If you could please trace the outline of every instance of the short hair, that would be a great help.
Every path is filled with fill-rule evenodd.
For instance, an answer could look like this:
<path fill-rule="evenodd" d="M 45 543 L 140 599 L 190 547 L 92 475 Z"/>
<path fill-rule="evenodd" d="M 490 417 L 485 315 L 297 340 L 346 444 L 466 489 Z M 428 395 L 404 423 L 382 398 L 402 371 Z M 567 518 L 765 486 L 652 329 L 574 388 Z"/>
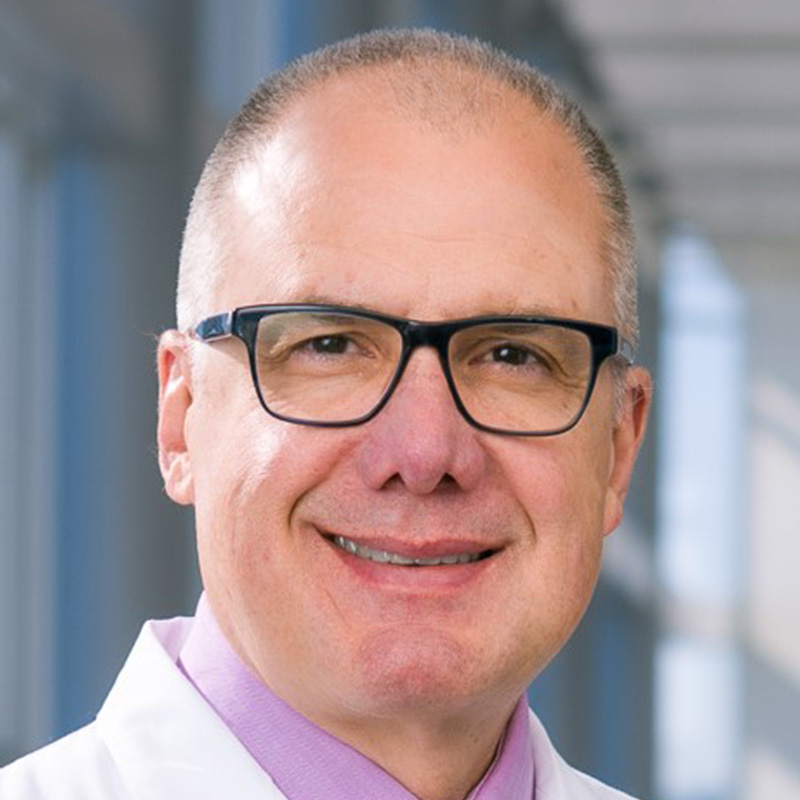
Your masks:
<path fill-rule="evenodd" d="M 330 45 L 301 58 L 267 77 L 256 89 L 228 125 L 206 163 L 190 206 L 181 253 L 177 302 L 178 325 L 183 331 L 217 309 L 209 307 L 223 273 L 224 218 L 230 204 L 226 202 L 234 174 L 276 130 L 288 108 L 314 89 L 338 76 L 369 71 L 388 78 L 389 102 L 406 111 L 410 104 L 418 119 L 436 125 L 447 119 L 450 125 L 479 124 L 492 115 L 498 104 L 498 86 L 528 99 L 537 111 L 556 122 L 567 133 L 583 160 L 607 216 L 604 255 L 609 270 L 615 323 L 633 344 L 638 338 L 637 291 L 634 230 L 626 191 L 613 158 L 602 139 L 579 106 L 567 94 L 536 69 L 486 43 L 465 37 L 431 30 L 378 30 Z"/>

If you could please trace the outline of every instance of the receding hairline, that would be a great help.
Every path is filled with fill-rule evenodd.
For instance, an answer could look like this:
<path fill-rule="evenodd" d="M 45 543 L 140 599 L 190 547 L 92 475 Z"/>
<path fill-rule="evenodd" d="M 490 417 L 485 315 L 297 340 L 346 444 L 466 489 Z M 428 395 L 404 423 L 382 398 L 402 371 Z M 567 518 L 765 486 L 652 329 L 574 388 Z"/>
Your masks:
<path fill-rule="evenodd" d="M 432 31 L 387 31 L 368 34 L 323 48 L 290 64 L 261 83 L 228 126 L 205 166 L 190 212 L 181 260 L 181 285 L 179 289 L 179 326 L 194 321 L 180 290 L 194 288 L 194 305 L 202 304 L 201 295 L 212 296 L 220 278 L 222 264 L 207 270 L 205 286 L 189 287 L 188 273 L 196 268 L 191 257 L 218 248 L 221 217 L 235 172 L 253 160 L 259 149 L 269 142 L 286 118 L 307 96 L 342 83 L 366 80 L 375 81 L 387 91 L 370 93 L 368 101 L 383 112 L 402 115 L 415 122 L 456 133 L 489 124 L 512 104 L 518 109 L 528 105 L 531 111 L 555 123 L 574 145 L 605 212 L 608 230 L 604 238 L 605 260 L 610 275 L 616 320 L 630 338 L 636 339 L 635 270 L 632 264 L 633 234 L 625 191 L 608 150 L 576 104 L 536 69 L 482 42 Z"/>
<path fill-rule="evenodd" d="M 563 94 L 550 80 L 527 65 L 485 43 L 451 35 L 421 31 L 407 42 L 417 45 L 407 50 L 373 49 L 368 46 L 372 36 L 365 35 L 321 49 L 276 72 L 261 83 L 226 128 L 210 157 L 206 169 L 216 190 L 225 193 L 235 168 L 251 163 L 259 148 L 269 142 L 292 112 L 311 96 L 352 84 L 373 84 L 377 90 L 368 96 L 372 108 L 450 134 L 468 133 L 489 125 L 505 110 L 520 101 L 533 112 L 553 120 L 568 134 L 555 109 Z M 429 50 L 425 46 L 442 38 L 453 42 L 453 48 Z M 359 53 L 367 55 L 365 61 L 349 52 L 359 42 L 363 43 Z M 535 79 L 525 83 L 517 71 L 528 70 Z"/>

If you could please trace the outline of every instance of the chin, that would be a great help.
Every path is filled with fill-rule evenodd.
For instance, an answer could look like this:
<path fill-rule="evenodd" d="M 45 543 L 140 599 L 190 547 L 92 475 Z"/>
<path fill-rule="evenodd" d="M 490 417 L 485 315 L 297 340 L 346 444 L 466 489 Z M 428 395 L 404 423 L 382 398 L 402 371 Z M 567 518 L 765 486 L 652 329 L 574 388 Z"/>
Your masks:
<path fill-rule="evenodd" d="M 374 706 L 376 712 L 397 713 L 410 710 L 453 711 L 462 705 L 469 705 L 480 685 L 477 655 L 455 639 L 440 632 L 427 631 L 401 637 L 394 631 L 376 636 L 365 642 L 359 650 L 356 668 L 365 697 L 366 702 Z"/>

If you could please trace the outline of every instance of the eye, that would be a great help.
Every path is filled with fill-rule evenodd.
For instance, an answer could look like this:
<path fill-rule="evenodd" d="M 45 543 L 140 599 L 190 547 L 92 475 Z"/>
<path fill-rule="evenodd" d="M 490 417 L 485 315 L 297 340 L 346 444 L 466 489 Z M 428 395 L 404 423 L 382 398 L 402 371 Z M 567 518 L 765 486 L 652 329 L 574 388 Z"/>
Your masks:
<path fill-rule="evenodd" d="M 541 364 L 542 360 L 528 348 L 510 344 L 503 344 L 492 348 L 490 355 L 492 362 L 507 364 L 511 366 L 527 366 L 535 364 Z"/>
<path fill-rule="evenodd" d="M 494 364 L 523 371 L 550 372 L 552 367 L 551 361 L 539 351 L 521 343 L 506 342 L 494 346 L 486 352 L 485 359 L 486 363 Z"/>
<path fill-rule="evenodd" d="M 346 353 L 348 348 L 352 346 L 352 340 L 345 336 L 341 335 L 326 335 L 313 338 L 299 344 L 297 349 L 309 349 L 318 354 L 334 355 Z"/>

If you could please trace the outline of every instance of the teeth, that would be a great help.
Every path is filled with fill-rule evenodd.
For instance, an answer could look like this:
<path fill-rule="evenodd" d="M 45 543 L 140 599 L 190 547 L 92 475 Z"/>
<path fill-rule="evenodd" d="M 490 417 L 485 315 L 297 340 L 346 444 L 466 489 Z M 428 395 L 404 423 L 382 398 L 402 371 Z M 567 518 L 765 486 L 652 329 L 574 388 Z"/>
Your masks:
<path fill-rule="evenodd" d="M 360 545 L 340 535 L 336 535 L 332 539 L 333 543 L 341 549 L 358 557 L 378 563 L 408 566 L 429 566 L 450 565 L 471 563 L 477 561 L 481 558 L 481 554 L 457 554 L 444 556 L 436 558 L 411 558 L 398 554 L 374 549 Z"/>

